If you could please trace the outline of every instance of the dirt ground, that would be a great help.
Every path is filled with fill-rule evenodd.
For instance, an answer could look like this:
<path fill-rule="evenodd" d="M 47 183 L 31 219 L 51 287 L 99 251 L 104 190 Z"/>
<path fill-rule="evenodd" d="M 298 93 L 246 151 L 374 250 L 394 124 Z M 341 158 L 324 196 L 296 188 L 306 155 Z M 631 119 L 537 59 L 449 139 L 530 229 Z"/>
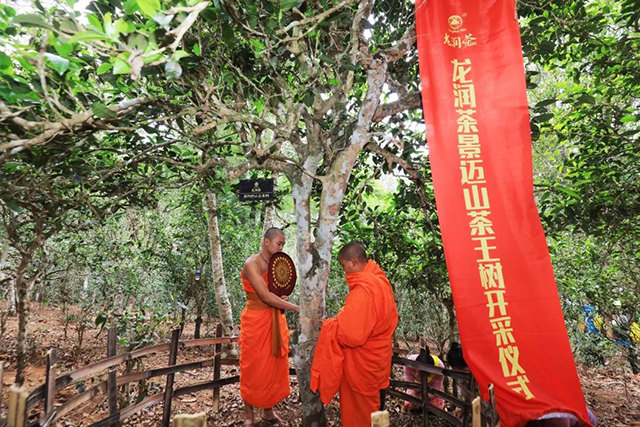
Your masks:
<path fill-rule="evenodd" d="M 58 348 L 58 373 L 73 370 L 106 357 L 106 331 L 97 336 L 98 330 L 91 328 L 87 329 L 81 353 L 77 359 L 74 350 L 78 335 L 73 325 L 68 328 L 68 334 L 65 340 L 63 318 L 61 310 L 49 307 L 35 307 L 30 317 L 28 347 L 29 363 L 26 375 L 26 388 L 31 389 L 42 383 L 45 377 L 45 354 L 51 348 Z M 633 375 L 621 361 L 612 361 L 608 366 L 597 368 L 578 367 L 587 403 L 598 419 L 600 426 L 608 427 L 629 426 L 640 427 L 640 376 Z M 172 414 L 206 412 L 209 426 L 223 427 L 242 426 L 242 405 L 238 383 L 221 388 L 219 412 L 212 414 L 212 391 L 203 391 L 174 399 Z M 4 367 L 2 403 L 2 413 L 6 413 L 9 386 L 13 385 L 15 374 L 15 364 L 17 319 L 11 318 L 7 321 L 5 333 L 0 338 L 0 360 Z M 107 406 L 105 397 L 101 395 L 77 409 L 59 422 L 58 426 L 86 426 L 106 416 Z M 298 426 L 302 417 L 296 377 L 291 377 L 292 394 L 275 408 L 287 426 Z M 402 404 L 398 399 L 386 398 L 392 426 L 421 426 L 421 417 L 411 415 L 402 411 Z M 132 415 L 121 425 L 133 427 L 159 426 L 162 415 L 161 404 Z M 212 368 L 205 368 L 201 370 L 175 374 L 175 388 L 212 379 Z M 78 384 L 72 384 L 56 394 L 56 405 L 62 404 L 77 393 L 78 389 L 89 388 L 105 378 L 95 377 Z M 178 363 L 205 359 L 210 356 L 210 347 L 180 350 Z M 335 400 L 325 408 L 329 426 L 340 426 L 339 403 Z M 166 365 L 168 355 L 162 354 L 145 358 L 138 369 L 147 369 Z M 164 385 L 164 376 L 149 380 L 149 394 L 160 393 Z M 223 367 L 222 377 L 237 375 L 237 367 Z M 202 334 L 213 334 L 214 324 L 204 323 Z M 190 339 L 193 335 L 193 324 L 187 326 L 182 339 Z M 256 426 L 268 425 L 260 422 L 260 413 L 256 411 Z M 37 416 L 37 409 L 31 415 Z"/>

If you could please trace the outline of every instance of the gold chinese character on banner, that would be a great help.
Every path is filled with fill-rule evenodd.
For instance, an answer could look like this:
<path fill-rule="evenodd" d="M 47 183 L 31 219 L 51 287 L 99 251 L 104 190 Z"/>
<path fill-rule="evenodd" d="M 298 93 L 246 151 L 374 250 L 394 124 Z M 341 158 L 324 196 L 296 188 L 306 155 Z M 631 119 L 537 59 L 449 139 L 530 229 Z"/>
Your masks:
<path fill-rule="evenodd" d="M 490 208 L 490 207 L 487 189 L 485 186 L 481 187 L 477 185 L 472 185 L 468 188 L 463 188 L 463 194 L 465 205 L 466 210 L 485 210 Z"/>
<path fill-rule="evenodd" d="M 468 184 L 478 184 L 486 182 L 485 178 L 484 169 L 482 165 L 482 160 L 462 160 L 460 163 L 460 167 L 462 178 L 461 182 L 463 185 Z"/>
<path fill-rule="evenodd" d="M 477 43 L 477 39 L 470 33 L 465 35 L 462 41 L 462 46 L 465 47 L 475 46 Z"/>
<path fill-rule="evenodd" d="M 476 236 L 493 235 L 495 234 L 492 227 L 494 223 L 487 217 L 490 215 L 490 211 L 486 210 L 480 211 L 474 211 L 468 212 L 468 215 L 472 217 L 472 219 L 469 224 L 471 231 L 471 236 Z"/>
<path fill-rule="evenodd" d="M 461 48 L 462 46 L 462 41 L 461 37 L 455 37 L 451 36 L 447 33 L 445 33 L 444 40 L 443 44 L 453 47 Z"/>
<path fill-rule="evenodd" d="M 460 115 L 457 119 L 458 128 L 457 131 L 459 133 L 474 133 L 478 132 L 477 126 L 477 120 L 472 116 L 477 112 L 473 109 L 465 110 L 459 109 L 455 111 Z"/>
<path fill-rule="evenodd" d="M 526 374 L 526 372 L 519 363 L 519 348 L 516 346 L 508 346 L 504 347 L 499 347 L 499 357 L 500 363 L 502 367 L 504 377 L 510 377 L 515 376 L 521 374 Z"/>
<path fill-rule="evenodd" d="M 507 317 L 494 318 L 490 320 L 493 331 L 493 333 L 496 337 L 496 346 L 500 347 L 506 345 L 515 343 L 515 339 L 512 334 L 513 330 L 511 326 L 511 316 L 505 316 Z"/>
<path fill-rule="evenodd" d="M 475 90 L 473 84 L 461 84 L 453 83 L 454 93 L 454 106 L 458 108 L 462 108 L 467 107 L 476 108 Z"/>
<path fill-rule="evenodd" d="M 505 289 L 504 279 L 500 260 L 495 262 L 485 263 L 479 263 L 478 267 L 480 275 L 481 280 L 481 284 L 484 289 Z"/>
<path fill-rule="evenodd" d="M 530 390 L 528 387 L 529 380 L 526 375 L 519 375 L 515 381 L 507 382 L 507 385 L 513 390 L 519 393 L 524 393 L 526 400 L 529 400 L 535 398 L 534 394 Z"/>
<path fill-rule="evenodd" d="M 498 259 L 494 258 L 491 258 L 489 251 L 497 249 L 497 246 L 489 246 L 488 240 L 495 240 L 495 236 L 480 236 L 478 237 L 472 237 L 472 240 L 475 241 L 480 242 L 480 246 L 475 246 L 474 250 L 481 252 L 482 257 L 477 259 L 478 262 L 494 261 Z"/>
<path fill-rule="evenodd" d="M 462 159 L 479 159 L 481 152 L 479 137 L 477 134 L 458 134 L 458 146 L 459 154 Z"/>
<path fill-rule="evenodd" d="M 475 134 L 458 134 L 458 146 L 473 147 L 480 147 L 479 135 Z"/>
<path fill-rule="evenodd" d="M 491 318 L 495 317 L 496 312 L 496 308 L 498 309 L 500 316 L 506 316 L 507 312 L 506 309 L 507 303 L 504 298 L 505 290 L 496 290 L 494 291 L 487 291 L 483 293 L 487 296 L 488 303 L 486 305 L 489 309 L 489 317 Z"/>
<path fill-rule="evenodd" d="M 471 70 L 471 60 L 468 58 L 461 62 L 456 59 L 454 59 L 451 61 L 453 65 L 453 83 L 471 83 L 471 80 L 467 80 L 467 75 Z"/>

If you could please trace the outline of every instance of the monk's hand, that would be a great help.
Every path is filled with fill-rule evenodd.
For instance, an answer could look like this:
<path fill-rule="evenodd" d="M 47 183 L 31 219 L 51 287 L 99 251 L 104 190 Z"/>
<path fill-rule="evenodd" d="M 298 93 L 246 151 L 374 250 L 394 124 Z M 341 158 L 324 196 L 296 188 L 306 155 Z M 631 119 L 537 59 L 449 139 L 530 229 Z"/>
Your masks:
<path fill-rule="evenodd" d="M 284 301 L 288 302 L 288 296 L 284 295 L 279 297 Z"/>

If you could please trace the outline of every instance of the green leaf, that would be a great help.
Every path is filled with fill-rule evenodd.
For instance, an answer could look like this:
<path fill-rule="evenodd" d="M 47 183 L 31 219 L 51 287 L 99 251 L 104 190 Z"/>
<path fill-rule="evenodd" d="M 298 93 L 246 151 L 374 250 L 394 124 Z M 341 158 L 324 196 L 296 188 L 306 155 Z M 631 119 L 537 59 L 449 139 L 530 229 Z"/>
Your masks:
<path fill-rule="evenodd" d="M 63 57 L 68 57 L 73 51 L 73 44 L 69 43 L 60 43 L 53 46 L 58 54 Z"/>
<path fill-rule="evenodd" d="M 42 16 L 37 14 L 21 14 L 23 15 L 18 15 L 13 18 L 14 22 L 18 23 L 26 27 L 38 27 L 48 29 L 54 29 L 50 24 L 46 22 Z"/>
<path fill-rule="evenodd" d="M 582 94 L 578 99 L 579 102 L 591 104 L 595 104 L 596 100 L 593 96 L 585 94 Z"/>
<path fill-rule="evenodd" d="M 115 27 L 119 34 L 120 33 L 126 34 L 130 32 L 130 23 L 122 19 L 118 19 L 116 22 Z"/>
<path fill-rule="evenodd" d="M 92 27 L 100 32 L 104 32 L 104 30 L 100 21 L 96 16 L 92 14 L 87 14 L 87 18 L 89 22 Z"/>
<path fill-rule="evenodd" d="M 556 103 L 556 99 L 554 98 L 552 99 L 547 99 L 536 103 L 535 108 L 540 108 L 545 107 L 552 104 Z"/>
<path fill-rule="evenodd" d="M 129 64 L 121 59 L 115 59 L 113 66 L 113 73 L 117 75 L 120 74 L 129 74 L 131 70 L 131 68 Z"/>
<path fill-rule="evenodd" d="M 627 123 L 634 122 L 638 119 L 634 116 L 628 115 L 626 116 L 624 116 L 619 120 L 623 123 Z"/>
<path fill-rule="evenodd" d="M 580 197 L 578 193 L 574 190 L 567 187 L 561 186 L 556 186 L 557 189 L 577 199 Z"/>
<path fill-rule="evenodd" d="M 0 69 L 5 69 L 9 68 L 12 64 L 11 58 L 6 54 L 4 52 L 0 51 Z"/>
<path fill-rule="evenodd" d="M 103 324 L 105 324 L 107 320 L 107 316 L 103 313 L 101 313 L 96 317 L 95 321 L 95 325 L 97 326 Z"/>
<path fill-rule="evenodd" d="M 538 122 L 538 123 L 542 122 L 546 122 L 550 120 L 554 117 L 554 114 L 552 113 L 546 113 L 534 117 L 534 121 Z"/>
<path fill-rule="evenodd" d="M 137 0 L 127 0 L 124 5 L 124 9 L 126 14 L 128 15 L 132 15 L 137 11 L 139 10 L 138 3 L 137 5 Z"/>
<path fill-rule="evenodd" d="M 310 107 L 313 105 L 315 96 L 313 92 L 309 90 L 309 91 L 306 92 L 303 100 L 304 104 Z"/>
<path fill-rule="evenodd" d="M 97 74 L 100 75 L 101 75 L 113 68 L 112 64 L 108 62 L 106 62 L 102 64 L 97 68 Z"/>
<path fill-rule="evenodd" d="M 66 72 L 69 67 L 69 60 L 61 57 L 57 55 L 46 52 L 44 55 L 50 63 L 52 68 L 58 72 L 58 74 L 62 75 Z"/>
<path fill-rule="evenodd" d="M 95 115 L 100 118 L 106 119 L 113 118 L 117 117 L 117 114 L 102 103 L 97 102 L 92 104 L 92 110 Z"/>
<path fill-rule="evenodd" d="M 280 3 L 280 8 L 283 10 L 287 10 L 291 9 L 296 6 L 299 2 L 298 0 L 281 0 Z"/>
<path fill-rule="evenodd" d="M 228 24 L 225 21 L 222 25 L 222 36 L 226 43 L 231 46 L 234 42 L 234 32 L 233 27 L 232 27 Z"/>
<path fill-rule="evenodd" d="M 325 54 L 321 54 L 319 57 L 321 61 L 326 62 L 324 63 L 332 64 L 335 62 L 333 58 Z"/>
<path fill-rule="evenodd" d="M 92 31 L 84 31 L 86 32 L 79 33 L 73 36 L 69 39 L 69 43 L 73 43 L 89 41 L 98 40 L 107 40 L 110 38 L 103 34 Z"/>
<path fill-rule="evenodd" d="M 201 49 L 199 43 L 195 43 L 193 46 L 192 50 L 195 55 L 200 56 L 201 54 Z"/>
<path fill-rule="evenodd" d="M 182 50 L 178 50 L 172 55 L 172 59 L 177 62 L 182 58 L 190 56 L 186 51 Z"/>
<path fill-rule="evenodd" d="M 137 3 L 140 9 L 146 14 L 150 16 L 152 16 L 156 14 L 160 8 L 160 4 L 159 0 L 137 0 Z"/>
<path fill-rule="evenodd" d="M 265 50 L 265 46 L 260 40 L 254 39 L 249 40 L 254 47 L 255 49 L 256 56 L 262 56 Z"/>
<path fill-rule="evenodd" d="M 19 213 L 24 210 L 23 209 L 15 200 L 11 199 L 7 200 L 5 199 L 4 201 L 7 206 L 13 211 L 17 213 Z"/>

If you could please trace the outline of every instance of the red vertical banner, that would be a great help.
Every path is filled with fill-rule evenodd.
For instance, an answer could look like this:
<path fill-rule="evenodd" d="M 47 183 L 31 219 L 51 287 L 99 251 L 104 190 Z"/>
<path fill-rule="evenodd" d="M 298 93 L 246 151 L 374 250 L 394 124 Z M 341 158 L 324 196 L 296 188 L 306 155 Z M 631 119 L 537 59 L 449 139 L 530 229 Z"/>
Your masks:
<path fill-rule="evenodd" d="M 498 412 L 503 426 L 522 426 L 528 421 L 552 412 L 569 413 L 589 425 L 585 403 L 568 338 L 545 237 L 533 196 L 531 139 L 521 43 L 514 0 L 416 0 L 417 37 L 425 123 L 438 213 L 465 359 L 478 383 L 484 399 L 488 399 L 488 385 L 494 384 Z"/>

